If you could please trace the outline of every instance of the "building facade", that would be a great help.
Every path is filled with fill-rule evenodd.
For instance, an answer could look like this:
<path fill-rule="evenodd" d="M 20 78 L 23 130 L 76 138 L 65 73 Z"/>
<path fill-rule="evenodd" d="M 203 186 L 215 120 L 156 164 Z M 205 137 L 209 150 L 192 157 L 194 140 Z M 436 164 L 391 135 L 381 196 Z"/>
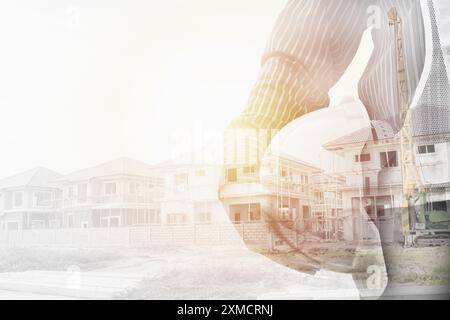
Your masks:
<path fill-rule="evenodd" d="M 84 169 L 62 177 L 58 181 L 62 191 L 61 209 L 62 215 L 62 227 L 67 228 L 97 228 L 120 227 L 161 223 L 161 201 L 163 193 L 163 179 L 152 175 L 147 164 L 133 159 L 121 158 L 90 168 Z"/>
<path fill-rule="evenodd" d="M 210 164 L 176 163 L 169 162 L 151 168 L 151 171 L 161 176 L 164 182 L 163 192 L 163 196 L 161 200 L 161 221 L 163 225 L 192 225 L 205 224 L 203 225 L 222 223 L 226 221 L 226 217 L 223 213 L 223 208 L 218 197 L 219 180 L 221 172 L 221 166 Z"/>
<path fill-rule="evenodd" d="M 0 230 L 60 228 L 111 228 L 137 226 L 179 226 L 220 224 L 228 221 L 218 197 L 218 190 L 222 166 L 166 163 L 155 167 L 133 159 L 122 158 L 64 175 L 59 174 L 44 168 L 37 168 L 0 181 Z"/>
<path fill-rule="evenodd" d="M 61 176 L 54 171 L 44 168 L 36 168 L 8 178 L 0 180 L 0 230 L 15 230 L 30 229 L 53 228 L 61 227 L 61 208 L 59 200 L 61 195 L 61 189 L 53 182 Z"/>
<path fill-rule="evenodd" d="M 389 131 L 383 136 L 374 137 L 373 133 L 383 131 L 376 123 L 370 128 L 364 129 L 326 144 L 325 148 L 334 153 L 340 175 L 345 177 L 345 185 L 342 190 L 343 197 L 344 223 L 351 232 L 345 234 L 345 240 L 378 239 L 378 231 L 374 228 L 373 223 L 381 230 L 382 241 L 390 242 L 397 241 L 403 241 L 401 214 L 403 203 L 403 187 L 402 182 L 400 137 Z M 440 125 L 440 133 L 425 134 L 421 129 L 432 127 L 421 125 L 421 120 L 436 116 L 441 110 L 426 108 L 416 112 L 416 119 L 414 143 L 416 163 L 420 179 L 427 196 L 427 205 L 430 211 L 450 212 L 450 129 Z M 441 120 L 447 122 L 449 114 L 443 114 Z"/>
<path fill-rule="evenodd" d="M 238 226 L 242 224 L 247 228 L 252 228 L 256 231 L 254 237 L 258 241 L 265 239 L 271 248 L 295 248 L 309 237 L 314 236 L 324 240 L 339 241 L 343 234 L 341 219 L 342 211 L 341 192 L 333 186 L 340 183 L 342 179 L 324 174 L 319 168 L 294 158 L 284 155 L 271 155 L 267 152 L 258 165 L 252 164 L 229 164 L 225 167 L 223 179 L 220 190 L 220 197 L 231 222 Z"/>

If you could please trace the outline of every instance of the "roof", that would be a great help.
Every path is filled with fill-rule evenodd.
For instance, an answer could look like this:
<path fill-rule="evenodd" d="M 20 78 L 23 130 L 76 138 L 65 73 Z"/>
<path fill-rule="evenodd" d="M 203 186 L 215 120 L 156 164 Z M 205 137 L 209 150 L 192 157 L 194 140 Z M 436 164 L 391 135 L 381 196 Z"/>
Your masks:
<path fill-rule="evenodd" d="M 263 159 L 263 163 L 266 162 L 271 162 L 275 160 L 273 159 L 277 159 L 281 162 L 288 162 L 294 164 L 298 166 L 308 167 L 310 169 L 317 172 L 317 173 L 322 172 L 322 169 L 321 169 L 316 166 L 312 164 L 302 160 L 294 156 L 289 155 L 286 153 L 280 152 L 282 153 L 270 153 L 266 154 L 264 158 Z"/>
<path fill-rule="evenodd" d="M 413 134 L 415 138 L 437 136 L 446 134 L 450 134 L 450 107 L 430 106 L 422 106 L 413 110 L 412 115 Z M 381 121 L 372 121 L 372 125 L 361 129 L 332 141 L 324 145 L 324 149 L 331 150 L 340 147 L 369 142 L 393 139 L 397 138 L 398 136 L 387 122 Z"/>
<path fill-rule="evenodd" d="M 360 144 L 377 140 L 386 140 L 395 138 L 396 134 L 388 122 L 380 121 L 372 121 L 372 125 L 358 130 L 334 140 L 329 142 L 324 145 L 324 148 L 328 150 L 348 145 Z"/>
<path fill-rule="evenodd" d="M 80 170 L 64 176 L 59 179 L 61 181 L 83 181 L 91 179 L 95 177 L 100 177 L 118 175 L 147 176 L 148 176 L 150 172 L 150 166 L 143 162 L 134 159 L 128 158 L 120 158 L 96 166 Z"/>
<path fill-rule="evenodd" d="M 4 179 L 0 180 L 0 189 L 29 186 L 36 187 L 52 187 L 51 183 L 60 178 L 62 176 L 56 172 L 46 168 L 38 167 L 33 169 L 8 177 Z"/>

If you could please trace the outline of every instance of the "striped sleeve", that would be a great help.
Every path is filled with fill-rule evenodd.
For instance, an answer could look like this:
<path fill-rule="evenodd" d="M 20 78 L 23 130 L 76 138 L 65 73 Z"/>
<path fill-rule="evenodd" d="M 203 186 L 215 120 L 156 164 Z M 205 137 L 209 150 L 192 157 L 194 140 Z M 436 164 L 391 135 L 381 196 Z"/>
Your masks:
<path fill-rule="evenodd" d="M 366 26 L 367 17 L 366 12 L 370 0 L 291 0 L 287 4 L 277 21 L 264 53 L 259 77 L 251 93 L 246 107 L 241 116 L 233 121 L 231 127 L 246 127 L 270 129 L 280 129 L 293 120 L 309 112 L 328 106 L 329 102 L 328 91 L 336 83 L 350 63 L 355 54 Z"/>

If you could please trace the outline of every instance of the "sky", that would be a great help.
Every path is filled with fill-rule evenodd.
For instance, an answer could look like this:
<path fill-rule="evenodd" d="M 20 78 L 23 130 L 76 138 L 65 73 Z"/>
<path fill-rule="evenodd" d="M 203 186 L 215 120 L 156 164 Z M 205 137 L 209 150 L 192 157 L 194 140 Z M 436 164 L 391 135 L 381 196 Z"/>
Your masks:
<path fill-rule="evenodd" d="M 132 1 L 96 0 L 83 1 L 39 0 L 0 2 L 0 37 L 2 44 L 0 55 L 0 178 L 38 166 L 43 166 L 64 173 L 121 157 L 130 157 L 153 163 L 170 158 L 178 135 L 189 135 L 194 128 L 201 127 L 203 131 L 221 130 L 243 107 L 258 73 L 261 54 L 274 22 L 285 2 L 276 0 L 226 1 L 199 0 Z"/>
<path fill-rule="evenodd" d="M 0 178 L 39 166 L 44 166 L 64 174 L 120 157 L 129 157 L 152 163 L 156 163 L 170 159 L 177 148 L 195 148 L 223 131 L 232 118 L 239 114 L 243 108 L 259 72 L 261 56 L 277 16 L 285 4 L 285 0 L 167 0 L 163 1 L 125 0 L 18 0 L 0 2 L 0 37 L 2 44 L 0 57 Z M 366 36 L 351 68 L 331 92 L 333 104 L 348 96 L 356 96 L 357 75 L 363 70 L 372 49 L 370 37 Z"/>

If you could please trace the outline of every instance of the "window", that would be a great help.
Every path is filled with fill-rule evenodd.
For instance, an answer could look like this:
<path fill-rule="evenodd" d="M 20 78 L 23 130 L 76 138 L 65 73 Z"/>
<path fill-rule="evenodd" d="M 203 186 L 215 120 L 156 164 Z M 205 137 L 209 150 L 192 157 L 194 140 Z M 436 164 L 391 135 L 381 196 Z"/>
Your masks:
<path fill-rule="evenodd" d="M 126 209 L 126 224 L 129 225 L 136 225 L 138 222 L 138 213 L 137 209 Z"/>
<path fill-rule="evenodd" d="M 100 220 L 100 227 L 103 228 L 107 228 L 108 226 L 108 218 L 102 217 Z"/>
<path fill-rule="evenodd" d="M 136 182 L 130 182 L 129 187 L 129 193 L 132 194 L 139 194 L 140 192 L 140 184 Z"/>
<path fill-rule="evenodd" d="M 114 228 L 116 228 L 120 226 L 120 217 L 110 217 L 109 222 L 109 227 Z"/>
<path fill-rule="evenodd" d="M 398 163 L 397 152 L 395 151 L 391 151 L 389 152 L 384 152 L 380 153 L 380 159 L 381 167 L 384 168 L 389 168 L 398 167 Z"/>
<path fill-rule="evenodd" d="M 108 195 L 112 195 L 116 194 L 117 190 L 116 183 L 114 182 L 110 183 L 106 183 L 105 186 L 105 194 Z"/>
<path fill-rule="evenodd" d="M 23 204 L 23 192 L 15 192 L 14 195 L 14 207 L 21 207 Z"/>
<path fill-rule="evenodd" d="M 235 168 L 229 168 L 231 169 L 227 169 L 227 182 L 231 183 L 236 182 L 237 182 L 237 169 Z"/>
<path fill-rule="evenodd" d="M 34 203 L 36 207 L 47 207 L 51 205 L 51 193 L 49 192 L 35 192 L 34 195 Z"/>
<path fill-rule="evenodd" d="M 283 205 L 283 206 L 279 208 L 278 213 L 279 219 L 283 221 L 290 221 L 294 220 L 294 216 L 293 212 L 289 207 L 288 205 Z"/>
<path fill-rule="evenodd" d="M 376 209 L 377 213 L 377 217 L 386 217 L 386 210 L 385 206 L 377 206 Z"/>
<path fill-rule="evenodd" d="M 60 228 L 61 228 L 61 225 L 60 220 L 52 219 L 53 220 L 49 220 L 49 228 L 53 229 Z"/>
<path fill-rule="evenodd" d="M 74 217 L 71 213 L 69 216 L 68 214 L 68 220 L 67 224 L 68 228 L 73 228 L 74 226 Z"/>
<path fill-rule="evenodd" d="M 254 166 L 246 166 L 248 167 L 244 167 L 243 170 L 244 174 L 252 174 L 256 173 L 256 167 Z"/>
<path fill-rule="evenodd" d="M 138 224 L 142 225 L 147 223 L 147 219 L 146 210 L 144 209 L 138 209 L 138 218 L 137 216 L 138 220 Z"/>
<path fill-rule="evenodd" d="M 371 155 L 369 154 L 363 154 L 359 155 L 356 155 L 355 158 L 355 162 L 370 162 L 371 160 Z"/>
<path fill-rule="evenodd" d="M 364 182 L 364 191 L 365 195 L 369 195 L 371 190 L 371 184 L 370 177 L 365 177 Z"/>
<path fill-rule="evenodd" d="M 210 223 L 211 221 L 211 213 L 209 212 L 200 212 L 196 214 L 196 222 L 201 223 Z"/>
<path fill-rule="evenodd" d="M 237 224 L 241 223 L 241 214 L 239 213 L 234 213 L 233 218 L 233 223 L 236 223 Z"/>
<path fill-rule="evenodd" d="M 447 209 L 447 203 L 444 201 L 440 202 L 434 202 L 428 205 L 431 206 L 431 211 L 437 211 L 448 212 Z"/>
<path fill-rule="evenodd" d="M 78 202 L 81 203 L 85 203 L 87 200 L 87 184 L 79 184 L 77 187 Z"/>
<path fill-rule="evenodd" d="M 6 229 L 9 231 L 19 230 L 19 222 L 15 221 L 10 222 L 12 221 L 6 223 Z"/>
<path fill-rule="evenodd" d="M 147 212 L 148 219 L 148 223 L 151 224 L 159 224 L 160 222 L 160 210 L 150 209 Z"/>
<path fill-rule="evenodd" d="M 421 154 L 431 154 L 436 152 L 436 150 L 435 145 L 425 145 L 423 146 L 419 146 L 418 149 L 418 153 Z"/>
<path fill-rule="evenodd" d="M 206 171 L 203 169 L 199 170 L 198 169 L 195 173 L 196 176 L 198 177 L 202 177 L 206 176 Z"/>
<path fill-rule="evenodd" d="M 301 183 L 304 185 L 308 185 L 308 176 L 306 175 L 302 175 L 301 178 Z"/>
<path fill-rule="evenodd" d="M 187 191 L 188 185 L 188 175 L 186 174 L 178 174 L 174 175 L 174 187 L 175 191 L 181 191 L 179 192 Z"/>
<path fill-rule="evenodd" d="M 74 192 L 73 186 L 69 186 L 68 188 L 67 186 L 67 197 L 69 198 L 73 198 Z"/>
<path fill-rule="evenodd" d="M 252 221 L 260 221 L 261 219 L 261 215 L 259 210 L 257 211 L 250 211 L 249 214 L 249 220 Z"/>
<path fill-rule="evenodd" d="M 324 194 L 323 192 L 315 191 L 314 193 L 316 201 L 322 202 L 324 199 Z"/>
<path fill-rule="evenodd" d="M 187 223 L 187 215 L 185 214 L 168 214 L 167 219 L 168 224 L 173 225 L 183 225 Z"/>
<path fill-rule="evenodd" d="M 310 219 L 311 217 L 310 211 L 310 207 L 308 206 L 303 206 L 303 219 Z"/>
<path fill-rule="evenodd" d="M 45 227 L 45 221 L 43 220 L 32 220 L 31 223 L 31 229 L 44 229 Z"/>

